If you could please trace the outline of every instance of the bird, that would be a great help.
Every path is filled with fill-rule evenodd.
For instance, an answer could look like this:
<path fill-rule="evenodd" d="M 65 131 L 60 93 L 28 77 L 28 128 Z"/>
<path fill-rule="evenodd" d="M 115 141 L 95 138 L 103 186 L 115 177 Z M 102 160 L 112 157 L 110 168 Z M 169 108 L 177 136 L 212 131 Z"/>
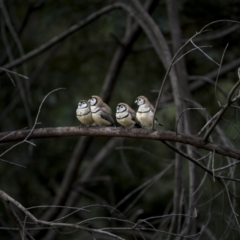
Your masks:
<path fill-rule="evenodd" d="M 116 108 L 116 119 L 118 123 L 124 127 L 130 127 L 134 126 L 140 128 L 141 126 L 136 117 L 136 113 L 135 112 L 128 104 L 124 103 L 119 103 Z"/>
<path fill-rule="evenodd" d="M 143 128 L 144 127 L 148 128 L 152 127 L 154 114 L 155 109 L 154 108 L 147 98 L 144 96 L 138 96 L 136 100 L 135 99 L 135 103 L 139 106 L 137 111 L 136 116 L 137 120 L 139 121 Z M 155 118 L 155 123 L 161 126 L 164 126 L 158 122 L 157 118 Z"/>
<path fill-rule="evenodd" d="M 91 107 L 92 117 L 94 122 L 99 126 L 115 126 L 114 120 L 112 116 L 112 111 L 110 107 L 105 103 L 103 101 L 99 96 L 94 95 L 87 101 L 90 103 Z"/>
<path fill-rule="evenodd" d="M 90 105 L 90 103 L 88 101 L 84 100 L 80 100 L 80 102 L 78 104 L 78 108 L 76 110 L 76 116 L 77 118 L 82 124 L 90 126 L 91 125 L 94 123 L 92 116 Z"/>

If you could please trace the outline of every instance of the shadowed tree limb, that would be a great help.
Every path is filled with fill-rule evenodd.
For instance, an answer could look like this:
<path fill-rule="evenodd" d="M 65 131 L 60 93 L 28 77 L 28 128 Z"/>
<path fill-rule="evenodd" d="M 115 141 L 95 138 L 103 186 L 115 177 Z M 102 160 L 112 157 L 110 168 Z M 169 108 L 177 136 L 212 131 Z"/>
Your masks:
<path fill-rule="evenodd" d="M 110 90 L 115 83 L 118 76 L 122 67 L 124 62 L 129 54 L 131 53 L 133 45 L 140 35 L 142 31 L 141 27 L 136 23 L 134 23 L 129 30 L 128 27 L 126 28 L 125 35 L 119 42 L 121 43 L 116 50 L 108 70 L 104 83 L 102 87 L 102 91 L 107 93 L 107 95 L 103 97 L 104 101 L 108 102 L 112 93 Z M 146 2 L 145 7 L 146 11 L 150 12 L 151 13 L 154 9 L 158 3 L 158 0 L 150 0 Z"/>
<path fill-rule="evenodd" d="M 115 3 L 113 4 L 105 7 L 91 14 L 86 18 L 78 23 L 72 26 L 68 29 L 60 34 L 54 37 L 47 42 L 43 44 L 39 47 L 35 49 L 21 57 L 11 62 L 6 64 L 2 67 L 7 69 L 11 69 L 20 65 L 34 57 L 44 52 L 58 43 L 62 41 L 83 27 L 87 25 L 101 16 L 115 9 L 117 9 L 121 7 L 121 3 Z M 2 72 L 4 71 L 0 71 L 0 75 Z"/>
<path fill-rule="evenodd" d="M 109 232 L 105 231 L 101 229 L 94 229 L 78 225 L 78 224 L 59 223 L 55 222 L 49 222 L 37 219 L 34 215 L 29 212 L 26 208 L 17 201 L 11 197 L 6 193 L 4 191 L 0 190 L 0 198 L 5 202 L 6 202 L 10 203 L 14 205 L 20 210 L 36 224 L 41 226 L 60 227 L 68 227 L 77 229 L 89 232 L 98 233 L 104 235 L 109 236 L 116 239 L 124 240 L 124 239 L 116 235 Z"/>
<path fill-rule="evenodd" d="M 180 134 L 176 135 L 176 133 L 171 131 L 154 131 L 149 134 L 149 130 L 143 129 L 138 129 L 134 128 L 129 130 L 117 127 L 87 127 L 58 127 L 56 128 L 43 128 L 35 129 L 29 136 L 30 130 L 24 130 L 9 132 L 4 132 L 0 133 L 0 143 L 4 143 L 16 141 L 20 141 L 24 140 L 29 134 L 28 140 L 32 139 L 45 138 L 69 137 L 72 136 L 93 136 L 98 137 L 102 136 L 115 137 L 120 137 L 144 139 L 155 140 L 162 141 L 162 140 L 187 144 L 210 151 L 214 151 L 219 154 L 225 156 L 240 160 L 240 150 L 232 148 L 219 145 L 215 143 L 209 142 L 205 142 L 204 139 L 196 136 L 184 134 Z"/>
<path fill-rule="evenodd" d="M 13 209 L 10 202 L 5 200 L 3 200 L 5 207 L 10 215 L 13 219 L 17 226 L 18 227 L 21 238 L 21 240 L 25 240 L 26 238 L 26 234 L 20 219 L 19 218 Z"/>
<path fill-rule="evenodd" d="M 53 205 L 63 205 L 68 197 L 68 194 L 74 181 L 78 171 L 81 161 L 83 158 L 90 145 L 92 138 L 87 136 L 86 137 L 82 137 L 78 142 L 74 149 L 74 151 L 72 155 L 72 157 L 69 162 L 69 165 L 65 172 L 61 186 L 61 187 L 58 194 L 53 203 Z M 44 219 L 50 219 L 54 216 L 59 212 L 59 209 L 54 208 L 50 211 L 47 211 L 43 218 Z"/>
<path fill-rule="evenodd" d="M 75 164 L 73 165 L 74 162 L 78 162 L 82 162 L 83 156 L 83 155 L 77 158 L 77 156 L 73 155 L 66 173 L 64 179 L 65 179 L 62 183 L 63 188 L 64 192 L 68 195 L 68 197 L 64 199 L 60 199 L 61 196 L 63 196 L 62 192 L 60 191 L 59 197 L 56 198 L 55 201 L 64 200 L 64 203 L 66 200 L 66 206 L 75 206 L 77 200 L 82 197 L 81 196 L 76 190 L 71 192 L 72 193 L 67 192 L 72 185 L 75 179 L 77 174 L 76 169 L 72 169 L 74 165 L 75 165 L 78 171 L 79 167 L 80 166 L 76 166 L 76 163 Z M 113 138 L 109 140 L 95 157 L 92 162 L 91 166 L 84 172 L 80 178 L 80 183 L 90 180 L 93 175 L 95 172 L 103 162 L 109 154 L 111 154 L 114 149 L 122 140 L 121 138 Z M 61 212 L 58 214 L 58 218 L 59 218 L 63 217 L 69 214 L 70 209 L 66 208 L 63 208 Z M 49 231 L 45 238 L 47 240 L 55 239 L 54 238 L 57 233 L 56 231 Z M 79 148 L 80 147 L 81 148 L 79 152 L 83 152 L 84 149 L 85 148 L 78 144 L 75 148 L 75 153 Z M 90 143 L 86 143 L 86 139 L 81 141 L 80 142 L 80 143 L 84 143 L 85 146 L 89 147 Z M 67 175 L 71 174 L 74 176 L 70 176 L 71 182 L 69 180 Z M 52 216 L 54 211 L 52 210 L 50 211 Z M 88 137 L 88 139 L 93 139 L 89 137 Z M 63 203 L 63 201 L 60 202 Z M 78 161 L 76 160 L 79 159 Z M 50 214 L 48 217 L 49 218 Z"/>
<path fill-rule="evenodd" d="M 34 239 L 24 228 L 24 226 L 16 213 L 13 208 L 11 203 L 8 201 L 3 199 L 4 204 L 6 209 L 12 217 L 14 221 L 18 227 L 20 234 L 22 240 L 25 240 L 27 235 L 28 240 L 29 239 L 34 240 Z"/>

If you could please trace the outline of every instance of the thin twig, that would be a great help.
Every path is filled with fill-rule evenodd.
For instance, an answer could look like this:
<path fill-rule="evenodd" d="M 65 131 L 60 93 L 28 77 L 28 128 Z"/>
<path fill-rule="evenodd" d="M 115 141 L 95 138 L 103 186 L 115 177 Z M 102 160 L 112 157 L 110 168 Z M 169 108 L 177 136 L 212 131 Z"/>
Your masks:
<path fill-rule="evenodd" d="M 24 50 L 21 42 L 11 22 L 8 12 L 6 8 L 3 0 L 0 0 L 0 5 L 2 12 L 2 14 L 4 17 L 5 22 L 15 42 L 19 52 L 22 58 L 24 55 Z M 24 65 L 23 67 L 24 75 L 27 75 L 27 71 Z"/>
<path fill-rule="evenodd" d="M 173 166 L 174 162 L 171 163 L 164 169 L 158 174 L 151 179 L 150 182 L 148 179 L 149 184 L 143 183 L 144 187 L 138 195 L 132 202 L 133 203 L 128 204 L 127 208 L 124 210 L 124 214 L 126 214 L 134 205 L 143 195 L 151 186 L 155 183 Z M 123 199 L 129 198 L 130 195 L 132 195 L 132 193 L 128 195 Z M 136 189 L 138 189 L 142 188 L 142 184 L 141 186 Z M 121 204 L 123 203 L 121 200 Z M 132 191 L 135 192 L 137 191 Z"/>
<path fill-rule="evenodd" d="M 37 115 L 35 119 L 35 122 L 31 130 L 29 130 L 27 136 L 25 137 L 24 138 L 21 142 L 15 144 L 11 147 L 6 150 L 1 154 L 0 153 L 0 157 L 1 157 L 14 148 L 19 145 L 27 141 L 27 139 L 29 139 L 35 128 L 38 122 L 38 118 L 40 114 L 42 106 L 47 97 L 52 93 L 56 91 L 62 90 L 66 88 L 58 88 L 56 89 L 55 89 L 50 92 L 45 96 L 40 105 L 38 111 Z"/>
<path fill-rule="evenodd" d="M 240 83 L 240 79 L 233 87 L 230 92 L 227 99 L 227 102 L 223 107 L 217 114 L 217 117 L 216 118 L 206 133 L 204 137 L 204 141 L 208 141 L 207 140 L 209 136 L 212 132 L 220 120 L 223 115 L 229 107 L 234 101 L 236 101 L 237 98 L 232 99 L 231 100 L 232 96 L 238 87 L 239 87 Z M 240 72 L 240 69 L 239 70 Z"/>
<path fill-rule="evenodd" d="M 16 163 L 14 163 L 10 161 L 2 159 L 0 159 L 0 161 L 9 163 L 10 164 L 15 165 L 19 167 L 25 168 L 27 167 Z"/>
<path fill-rule="evenodd" d="M 165 84 L 167 77 L 168 76 L 173 65 L 173 63 L 178 55 L 186 45 L 190 42 L 197 36 L 206 31 L 205 29 L 210 26 L 216 23 L 223 22 L 229 22 L 236 23 L 240 23 L 239 21 L 225 20 L 217 20 L 219 21 L 214 21 L 206 25 L 198 32 L 187 41 L 183 44 L 183 45 L 176 53 L 173 57 L 171 61 L 171 63 L 168 68 L 166 72 L 163 80 L 162 83 L 155 106 L 154 118 L 153 119 L 155 119 L 156 111 L 157 107 L 159 104 L 160 99 L 163 91 L 163 88 Z M 154 128 L 154 120 L 153 121 L 153 127 L 151 128 Z"/>
<path fill-rule="evenodd" d="M 100 234 L 112 237 L 117 239 L 124 240 L 124 239 L 119 236 L 103 230 L 104 229 L 94 229 L 77 225 L 78 224 L 59 223 L 43 221 L 38 219 L 33 215 L 24 207 L 18 202 L 7 194 L 4 191 L 0 190 L 0 198 L 4 201 L 12 203 L 14 205 L 20 210 L 34 222 L 35 224 L 40 225 L 48 226 L 53 227 L 68 227 L 77 229 L 89 232 L 99 233 Z"/>
<path fill-rule="evenodd" d="M 11 69 L 20 65 L 34 57 L 42 53 L 68 37 L 77 31 L 100 17 L 105 14 L 115 9 L 121 8 L 121 4 L 117 2 L 117 3 L 112 4 L 105 7 L 93 13 L 83 20 L 82 20 L 78 23 L 70 27 L 70 28 L 56 36 L 51 39 L 47 42 L 43 44 L 39 47 L 33 50 L 21 57 L 3 66 L 3 68 L 7 69 Z"/>
<path fill-rule="evenodd" d="M 15 74 L 16 75 L 23 78 L 28 80 L 30 78 L 26 76 L 13 71 L 11 71 L 7 69 L 0 67 L 0 69 L 6 72 L 7 73 Z"/>
<path fill-rule="evenodd" d="M 198 50 L 199 47 L 200 49 L 203 48 L 213 47 L 211 46 L 199 46 L 196 48 L 191 49 L 183 54 L 177 59 L 173 62 L 173 66 L 180 60 L 188 54 L 193 51 Z"/>
<path fill-rule="evenodd" d="M 217 99 L 217 93 L 216 92 L 218 79 L 222 64 L 225 54 L 226 50 L 227 50 L 228 44 L 227 44 L 224 50 L 221 58 L 220 65 L 218 69 L 218 73 L 215 81 L 215 97 L 220 107 L 221 107 L 220 101 Z"/>
<path fill-rule="evenodd" d="M 212 166 L 213 180 L 215 183 L 215 179 L 214 166 L 214 162 L 215 158 L 214 160 L 215 155 L 215 151 L 213 151 L 211 156 L 212 158 L 211 157 Z"/>
<path fill-rule="evenodd" d="M 220 168 L 214 169 L 214 173 L 215 172 L 221 171 L 225 169 L 233 166 L 240 163 L 239 161 L 236 161 L 232 163 Z"/>
<path fill-rule="evenodd" d="M 150 185 L 160 178 L 173 164 L 169 164 L 171 165 L 168 165 L 168 167 L 164 169 L 165 170 L 161 172 L 156 175 L 152 178 L 148 180 L 128 194 L 116 205 L 115 204 L 115 208 L 119 208 L 119 206 L 120 206 L 127 200 L 136 193 L 142 189 L 143 189 L 148 186 Z"/>
<path fill-rule="evenodd" d="M 190 41 L 192 45 L 205 55 L 205 56 L 217 65 L 220 66 L 220 64 L 215 61 L 207 54 L 193 42 L 193 39 L 190 40 Z"/>
<path fill-rule="evenodd" d="M 180 114 L 177 119 L 176 123 L 175 128 L 176 135 L 178 135 L 177 126 L 178 128 L 178 123 L 183 113 L 190 110 L 206 110 L 206 108 L 186 108 L 188 109 L 184 109 Z"/>

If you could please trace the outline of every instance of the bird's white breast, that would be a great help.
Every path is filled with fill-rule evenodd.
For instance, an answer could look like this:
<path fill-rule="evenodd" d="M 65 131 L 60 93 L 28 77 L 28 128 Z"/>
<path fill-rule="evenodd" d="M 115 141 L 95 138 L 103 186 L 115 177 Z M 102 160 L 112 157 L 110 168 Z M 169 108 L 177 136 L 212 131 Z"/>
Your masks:
<path fill-rule="evenodd" d="M 136 114 L 136 116 L 138 120 L 144 128 L 145 127 L 151 127 L 152 125 L 153 119 L 153 115 L 154 115 L 149 106 L 146 106 L 145 104 L 140 106 L 139 106 L 138 110 Z"/>
<path fill-rule="evenodd" d="M 128 112 L 124 112 L 122 113 L 116 113 L 116 119 L 119 124 L 125 127 L 129 127 L 135 124 L 135 121 L 133 121 L 131 116 Z"/>
<path fill-rule="evenodd" d="M 77 109 L 76 112 L 77 117 L 80 122 L 86 125 L 90 125 L 93 124 L 93 121 L 91 112 L 89 108 L 85 108 L 83 109 Z"/>
<path fill-rule="evenodd" d="M 81 109 L 82 108 L 77 108 L 76 113 L 78 115 L 84 115 L 88 113 L 89 111 L 90 113 L 90 109 L 89 108 L 85 108 Z"/>

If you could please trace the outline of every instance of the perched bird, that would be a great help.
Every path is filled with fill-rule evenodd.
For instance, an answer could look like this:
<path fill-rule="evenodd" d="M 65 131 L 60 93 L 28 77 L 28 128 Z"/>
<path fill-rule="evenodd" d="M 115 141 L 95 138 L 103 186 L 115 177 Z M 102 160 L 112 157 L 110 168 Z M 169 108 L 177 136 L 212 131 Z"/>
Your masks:
<path fill-rule="evenodd" d="M 113 118 L 111 114 L 112 112 L 110 107 L 105 103 L 103 101 L 99 96 L 94 95 L 87 101 L 90 102 L 92 115 L 93 120 L 97 125 L 102 126 L 115 126 Z"/>
<path fill-rule="evenodd" d="M 148 128 L 152 127 L 153 121 L 154 112 L 154 108 L 145 96 L 140 96 L 136 99 L 135 103 L 139 106 L 136 114 L 137 120 L 141 123 L 142 127 L 144 127 Z M 155 123 L 156 123 L 161 126 L 163 125 L 159 123 L 156 117 L 155 119 Z"/>
<path fill-rule="evenodd" d="M 136 117 L 136 113 L 135 112 L 128 104 L 124 103 L 119 103 L 116 108 L 116 119 L 119 124 L 125 127 L 130 127 L 134 126 L 137 127 L 141 127 L 141 126 L 138 121 Z"/>
<path fill-rule="evenodd" d="M 90 104 L 88 101 L 82 100 L 78 103 L 78 108 L 76 110 L 76 116 L 79 121 L 83 124 L 85 125 L 89 125 L 89 126 L 94 123 L 93 118 L 92 120 L 92 115 L 91 111 Z"/>

